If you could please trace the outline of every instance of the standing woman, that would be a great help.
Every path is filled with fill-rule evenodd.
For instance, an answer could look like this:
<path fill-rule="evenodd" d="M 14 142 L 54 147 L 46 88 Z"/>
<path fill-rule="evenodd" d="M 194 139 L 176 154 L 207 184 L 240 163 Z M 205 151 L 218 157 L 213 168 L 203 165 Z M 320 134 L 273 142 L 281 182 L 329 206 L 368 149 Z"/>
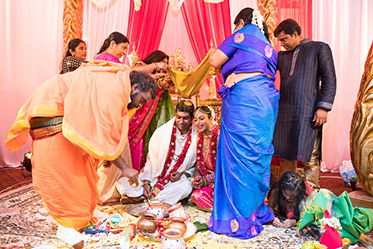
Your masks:
<path fill-rule="evenodd" d="M 209 227 L 211 231 L 242 239 L 253 238 L 263 230 L 263 224 L 273 220 L 273 215 L 271 211 L 264 203 L 265 195 L 269 189 L 270 169 L 270 164 L 273 151 L 272 140 L 278 109 L 279 92 L 275 88 L 274 84 L 277 61 L 277 53 L 268 41 L 268 29 L 259 11 L 248 8 L 244 8 L 236 17 L 234 23 L 236 25 L 235 32 L 222 43 L 219 49 L 211 52 L 209 60 L 211 65 L 216 68 L 222 67 L 222 74 L 225 84 L 220 88 L 219 92 L 223 100 L 222 107 L 222 120 L 217 153 L 215 180 L 213 213 L 210 219 Z"/>
<path fill-rule="evenodd" d="M 129 44 L 129 42 L 126 36 L 125 36 L 119 32 L 112 32 L 105 40 L 98 54 L 95 59 L 96 60 L 113 61 L 111 62 L 121 63 L 120 59 L 125 55 Z"/>
<path fill-rule="evenodd" d="M 157 79 L 157 97 L 153 100 L 149 102 L 142 107 L 137 109 L 133 118 L 131 119 L 129 127 L 129 138 L 132 156 L 133 168 L 139 171 L 144 167 L 150 139 L 156 129 L 169 121 L 175 114 L 175 108 L 168 90 L 166 86 L 170 84 L 170 80 L 168 74 L 163 73 L 165 70 L 159 70 L 157 65 L 163 64 L 168 65 L 169 56 L 162 51 L 158 50 L 154 51 L 141 61 L 137 61 L 133 66 L 135 70 L 145 66 L 154 65 L 154 70 L 149 73 L 156 78 L 159 74 L 164 75 L 164 77 Z"/>
<path fill-rule="evenodd" d="M 78 38 L 69 41 L 67 50 L 64 58 L 62 62 L 62 69 L 60 73 L 61 74 L 74 71 L 75 70 L 83 63 L 87 63 L 86 59 L 87 51 L 86 43 L 82 40 Z"/>
<path fill-rule="evenodd" d="M 194 124 L 198 131 L 197 148 L 197 165 L 194 172 L 194 180 L 192 183 L 194 190 L 191 199 L 192 203 L 196 204 L 198 209 L 205 211 L 212 212 L 213 208 L 213 195 L 215 175 L 216 157 L 217 146 L 219 134 L 219 126 L 215 119 L 215 112 L 211 107 L 205 106 L 200 106 L 196 108 L 194 119 Z"/>

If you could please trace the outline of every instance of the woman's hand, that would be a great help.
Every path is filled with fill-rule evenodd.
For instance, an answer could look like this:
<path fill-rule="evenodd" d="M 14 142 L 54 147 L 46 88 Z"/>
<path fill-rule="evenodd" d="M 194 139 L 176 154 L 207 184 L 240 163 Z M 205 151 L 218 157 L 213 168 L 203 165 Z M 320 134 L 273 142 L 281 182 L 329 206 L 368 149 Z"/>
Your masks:
<path fill-rule="evenodd" d="M 161 69 L 162 70 L 166 70 L 168 66 L 168 64 L 164 62 L 155 62 L 157 63 L 153 63 L 155 64 L 155 68 L 153 69 L 157 70 Z"/>
<path fill-rule="evenodd" d="M 194 181 L 192 183 L 193 188 L 198 189 L 202 188 L 204 185 L 204 180 L 202 176 L 196 176 Z"/>
<path fill-rule="evenodd" d="M 286 219 L 283 224 L 284 229 L 285 228 L 289 228 L 292 227 L 296 225 L 296 220 L 294 219 Z"/>
<path fill-rule="evenodd" d="M 169 86 L 171 81 L 169 75 L 167 74 L 160 73 L 161 76 L 160 77 L 157 82 L 158 86 L 162 87 L 166 87 L 168 84 L 168 88 Z"/>
<path fill-rule="evenodd" d="M 276 218 L 275 216 L 273 223 L 273 225 L 277 227 L 281 227 L 282 229 L 283 225 L 277 216 Z"/>

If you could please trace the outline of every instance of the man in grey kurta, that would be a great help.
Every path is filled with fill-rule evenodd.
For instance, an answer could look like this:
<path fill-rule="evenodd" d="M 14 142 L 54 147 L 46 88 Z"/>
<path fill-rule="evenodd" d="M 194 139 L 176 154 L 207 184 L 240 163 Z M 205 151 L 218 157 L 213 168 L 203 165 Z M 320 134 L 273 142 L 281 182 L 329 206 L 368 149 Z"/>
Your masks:
<path fill-rule="evenodd" d="M 286 50 L 278 53 L 278 67 L 281 77 L 279 111 L 274 134 L 273 144 L 275 149 L 274 157 L 281 159 L 279 167 L 273 168 L 278 178 L 283 172 L 296 170 L 296 161 L 301 161 L 305 172 L 306 180 L 313 185 L 313 188 L 319 188 L 319 181 L 321 153 L 321 147 L 322 125 L 327 122 L 327 114 L 332 108 L 333 103 L 336 90 L 336 80 L 335 69 L 331 49 L 326 43 L 303 39 L 299 25 L 294 20 L 288 19 L 280 23 L 274 32 L 275 35 L 282 45 Z"/>

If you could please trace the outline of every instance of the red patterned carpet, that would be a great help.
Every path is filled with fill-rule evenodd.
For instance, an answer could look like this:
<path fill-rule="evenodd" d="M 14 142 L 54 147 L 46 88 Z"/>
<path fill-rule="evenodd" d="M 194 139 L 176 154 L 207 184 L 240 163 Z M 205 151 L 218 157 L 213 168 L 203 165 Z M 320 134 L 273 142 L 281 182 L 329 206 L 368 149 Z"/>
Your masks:
<path fill-rule="evenodd" d="M 31 173 L 26 171 L 23 167 L 10 168 L 8 167 L 6 168 L 0 168 L 0 194 L 3 193 L 7 192 L 11 190 L 16 189 L 22 186 L 32 183 L 32 180 Z"/>

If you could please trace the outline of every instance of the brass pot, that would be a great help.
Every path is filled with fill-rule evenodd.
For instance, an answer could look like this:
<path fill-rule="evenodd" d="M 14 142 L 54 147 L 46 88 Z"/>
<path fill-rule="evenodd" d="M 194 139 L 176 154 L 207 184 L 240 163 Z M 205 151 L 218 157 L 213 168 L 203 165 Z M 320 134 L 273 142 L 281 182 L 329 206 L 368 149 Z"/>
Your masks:
<path fill-rule="evenodd" d="M 143 213 L 142 217 L 138 220 L 137 225 L 137 226 L 141 232 L 151 232 L 151 233 L 155 231 L 157 227 L 156 215 L 151 213 Z"/>
<path fill-rule="evenodd" d="M 170 219 L 172 221 L 167 225 L 167 229 L 179 229 L 182 234 L 183 237 L 187 230 L 187 226 L 185 222 L 187 220 L 184 218 L 178 217 L 174 217 Z"/>

